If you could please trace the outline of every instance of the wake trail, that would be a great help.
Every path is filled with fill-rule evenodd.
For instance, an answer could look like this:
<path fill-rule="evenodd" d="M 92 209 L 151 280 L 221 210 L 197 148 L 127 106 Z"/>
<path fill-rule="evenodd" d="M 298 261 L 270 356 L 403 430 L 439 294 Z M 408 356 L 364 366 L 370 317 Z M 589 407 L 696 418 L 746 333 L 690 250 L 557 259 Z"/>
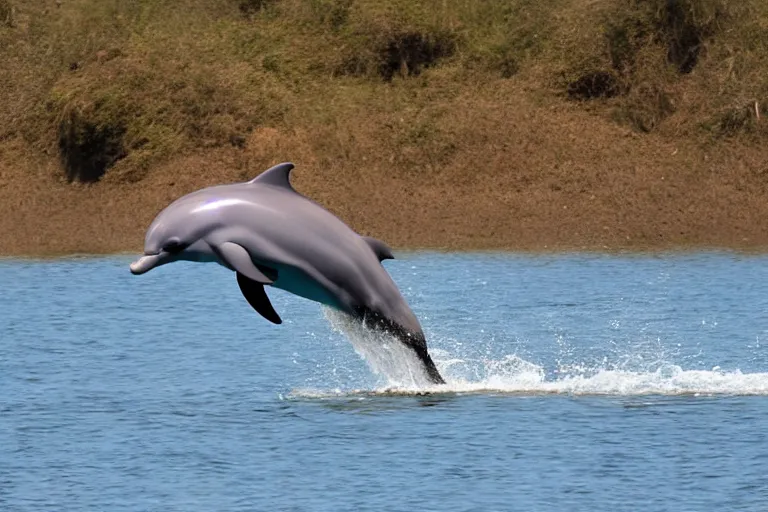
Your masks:
<path fill-rule="evenodd" d="M 475 394 L 479 393 L 521 395 L 628 396 L 662 395 L 667 396 L 706 396 L 719 395 L 742 396 L 768 396 L 768 372 L 744 373 L 739 370 L 723 371 L 717 366 L 709 370 L 685 369 L 677 364 L 656 361 L 650 368 L 628 370 L 602 365 L 573 367 L 563 366 L 548 374 L 544 366 L 526 360 L 513 354 L 494 359 L 486 358 L 458 357 L 445 350 L 430 349 L 432 356 L 447 385 L 433 385 L 424 373 L 422 365 L 414 353 L 393 337 L 368 328 L 353 318 L 330 308 L 324 308 L 324 314 L 334 330 L 344 335 L 383 384 L 373 389 L 333 390 L 306 389 L 296 390 L 290 395 L 297 397 L 328 397 L 370 395 Z"/>
<path fill-rule="evenodd" d="M 495 392 L 531 395 L 552 394 L 587 396 L 702 395 L 768 395 L 768 373 L 743 373 L 739 370 L 725 372 L 718 369 L 706 370 L 686 370 L 675 364 L 666 364 L 653 371 L 632 371 L 608 369 L 595 369 L 587 375 L 562 375 L 554 379 L 548 379 L 543 367 L 521 360 L 515 356 L 507 356 L 508 359 L 519 360 L 518 371 L 490 372 L 486 379 L 474 382 L 461 379 L 451 380 L 448 387 L 453 392 Z M 494 367 L 499 362 L 493 362 Z"/>

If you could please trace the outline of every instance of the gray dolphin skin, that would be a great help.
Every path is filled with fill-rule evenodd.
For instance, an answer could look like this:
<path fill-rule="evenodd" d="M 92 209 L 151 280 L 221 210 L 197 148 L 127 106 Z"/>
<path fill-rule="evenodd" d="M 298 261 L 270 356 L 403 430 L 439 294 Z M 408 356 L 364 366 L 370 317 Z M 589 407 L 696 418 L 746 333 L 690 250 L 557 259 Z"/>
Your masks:
<path fill-rule="evenodd" d="M 414 352 L 423 365 L 427 376 L 433 384 L 445 384 L 428 352 L 425 337 L 418 321 L 380 261 L 393 258 L 391 251 L 382 241 L 359 235 L 331 213 L 293 189 L 288 178 L 294 164 L 282 163 L 267 170 L 249 182 L 209 187 L 181 197 L 159 213 L 147 231 L 145 242 L 145 255 L 130 265 L 132 274 L 142 274 L 156 267 L 176 261 L 215 262 L 235 272 L 240 289 L 248 303 L 267 320 L 277 324 L 282 322 L 264 290 L 264 285 L 270 285 L 352 315 L 376 329 L 390 333 Z"/>

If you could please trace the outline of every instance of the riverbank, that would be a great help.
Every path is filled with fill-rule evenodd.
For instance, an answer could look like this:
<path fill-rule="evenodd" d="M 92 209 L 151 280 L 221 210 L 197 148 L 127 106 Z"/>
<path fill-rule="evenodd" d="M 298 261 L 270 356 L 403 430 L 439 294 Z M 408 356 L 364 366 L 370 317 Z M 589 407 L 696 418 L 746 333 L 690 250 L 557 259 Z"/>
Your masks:
<path fill-rule="evenodd" d="M 360 232 L 380 238 L 397 248 L 537 250 L 662 250 L 678 248 L 719 248 L 762 250 L 768 247 L 768 151 L 721 145 L 709 150 L 619 131 L 602 122 L 586 130 L 577 122 L 568 122 L 569 113 L 550 112 L 500 136 L 510 146 L 499 155 L 488 150 L 494 143 L 477 144 L 464 166 L 424 169 L 419 174 L 402 172 L 385 157 L 374 160 L 370 153 L 353 153 L 354 159 L 322 162 L 303 146 L 304 134 L 275 132 L 254 134 L 254 150 L 221 149 L 196 153 L 170 161 L 141 182 L 74 185 L 54 177 L 58 161 L 48 158 L 31 158 L 18 148 L 2 152 L 0 199 L 0 237 L 3 255 L 47 255 L 141 251 L 145 231 L 155 214 L 175 198 L 203 186 L 248 179 L 276 161 L 292 159 L 297 165 L 293 180 L 298 190 L 323 204 Z M 502 125 L 487 132 L 501 134 Z"/>
<path fill-rule="evenodd" d="M 618 4 L 605 0 L 561 0 L 542 6 L 535 2 L 443 2 L 440 8 L 409 2 L 185 0 L 186 9 L 158 3 L 135 5 L 112 1 L 75 0 L 28 5 L 10 0 L 0 0 L 0 43 L 9 49 L 0 89 L 8 101 L 0 103 L 0 255 L 138 252 L 146 229 L 158 211 L 183 194 L 208 185 L 246 180 L 279 161 L 294 161 L 295 188 L 330 209 L 359 232 L 385 240 L 395 248 L 535 250 L 662 250 L 684 248 L 717 248 L 764 251 L 768 245 L 768 77 L 762 72 L 768 59 L 768 7 L 757 1 L 732 6 L 717 0 Z"/>

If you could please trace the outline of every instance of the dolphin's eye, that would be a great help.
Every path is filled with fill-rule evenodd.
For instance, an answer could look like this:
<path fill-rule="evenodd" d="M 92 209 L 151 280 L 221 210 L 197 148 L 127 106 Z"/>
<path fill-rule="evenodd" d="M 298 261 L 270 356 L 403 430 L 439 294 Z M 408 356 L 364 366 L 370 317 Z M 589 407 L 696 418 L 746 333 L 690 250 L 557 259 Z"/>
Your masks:
<path fill-rule="evenodd" d="M 170 240 L 163 246 L 162 251 L 169 253 L 177 253 L 181 251 L 185 248 L 185 245 L 180 242 L 180 240 L 174 238 Z"/>

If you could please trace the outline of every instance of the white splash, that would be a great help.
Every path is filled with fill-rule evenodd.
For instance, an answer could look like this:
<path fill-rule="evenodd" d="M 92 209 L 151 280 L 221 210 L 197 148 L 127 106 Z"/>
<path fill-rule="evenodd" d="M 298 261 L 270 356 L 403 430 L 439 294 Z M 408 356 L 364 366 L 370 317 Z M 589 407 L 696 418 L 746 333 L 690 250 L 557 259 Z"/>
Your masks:
<path fill-rule="evenodd" d="M 667 364 L 653 371 L 632 371 L 608 369 L 596 369 L 588 374 L 560 374 L 559 378 L 547 379 L 543 367 L 522 360 L 514 356 L 507 356 L 505 360 L 488 362 L 490 366 L 487 378 L 474 382 L 459 378 L 451 380 L 449 372 L 444 371 L 444 375 L 448 375 L 449 384 L 444 391 L 451 392 L 494 392 L 529 395 L 550 394 L 624 396 L 663 395 L 768 395 L 768 373 L 743 373 L 739 370 L 725 372 L 715 368 L 711 370 L 686 370 L 677 365 Z"/>
<path fill-rule="evenodd" d="M 679 365 L 664 361 L 670 355 L 662 348 L 654 350 L 660 358 L 646 357 L 641 346 L 638 354 L 614 354 L 621 364 L 574 364 L 572 357 L 567 358 L 571 362 L 558 360 L 556 369 L 549 372 L 543 366 L 527 360 L 515 354 L 494 358 L 488 356 L 479 358 L 464 354 L 458 343 L 451 352 L 432 347 L 430 352 L 440 372 L 447 381 L 447 385 L 435 386 L 429 382 L 417 357 L 393 337 L 368 328 L 349 316 L 329 308 L 324 308 L 325 315 L 334 330 L 344 334 L 380 381 L 380 385 L 373 389 L 345 390 L 329 390 L 308 389 L 296 390 L 290 395 L 305 397 L 324 397 L 360 395 L 493 393 L 519 395 L 633 396 L 654 395 L 674 396 L 679 395 L 695 396 L 728 395 L 734 396 L 761 395 L 768 396 L 768 372 L 744 373 L 740 370 L 724 371 L 717 366 L 709 370 L 685 369 Z M 566 347 L 569 355 L 573 357 L 573 347 Z M 639 366 L 635 360 L 644 361 Z"/>
<path fill-rule="evenodd" d="M 386 380 L 386 387 L 413 390 L 421 390 L 434 387 L 427 377 L 422 364 L 414 352 L 404 345 L 393 336 L 372 329 L 350 316 L 329 307 L 323 307 L 324 314 L 334 330 L 345 335 L 352 344 L 355 350 L 366 362 L 375 375 Z"/>

